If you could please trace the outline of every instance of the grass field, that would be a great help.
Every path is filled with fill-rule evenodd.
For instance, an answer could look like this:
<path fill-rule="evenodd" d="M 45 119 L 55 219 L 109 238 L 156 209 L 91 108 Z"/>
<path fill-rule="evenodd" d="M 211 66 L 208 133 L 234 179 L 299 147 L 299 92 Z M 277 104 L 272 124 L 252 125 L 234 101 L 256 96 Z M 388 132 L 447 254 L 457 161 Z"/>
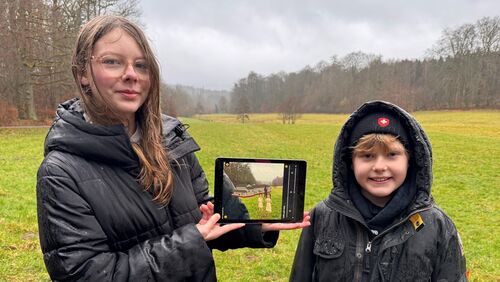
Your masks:
<path fill-rule="evenodd" d="M 240 198 L 241 202 L 244 204 L 247 209 L 249 214 L 252 218 L 273 219 L 279 219 L 282 213 L 281 209 L 282 205 L 283 190 L 281 185 L 279 188 L 273 186 L 270 201 L 270 207 L 271 211 L 266 210 L 267 206 L 266 205 L 267 201 L 263 194 L 257 195 L 251 197 L 245 198 Z M 261 201 L 261 206 L 259 206 L 259 201 Z"/>
<path fill-rule="evenodd" d="M 438 112 L 420 112 L 414 113 L 428 134 L 433 145 L 434 165 L 434 176 L 433 195 L 438 203 L 456 223 L 464 244 L 471 281 L 500 281 L 500 191 L 500 164 L 500 111 L 442 111 Z M 213 180 L 215 158 L 220 156 L 290 158 L 305 159 L 308 163 L 306 195 L 306 209 L 311 208 L 330 193 L 333 144 L 347 115 L 303 115 L 296 125 L 281 125 L 276 114 L 250 115 L 250 123 L 238 124 L 235 116 L 225 115 L 202 116 L 197 119 L 182 119 L 191 126 L 189 130 L 203 149 L 197 154 L 211 184 Z M 47 129 L 0 129 L 0 281 L 48 281 L 39 248 L 36 214 L 35 182 L 37 169 L 43 157 L 43 141 Z M 300 231 L 281 232 L 277 246 L 272 249 L 259 250 L 249 249 L 232 250 L 224 252 L 214 251 L 219 281 L 287 281 Z"/>

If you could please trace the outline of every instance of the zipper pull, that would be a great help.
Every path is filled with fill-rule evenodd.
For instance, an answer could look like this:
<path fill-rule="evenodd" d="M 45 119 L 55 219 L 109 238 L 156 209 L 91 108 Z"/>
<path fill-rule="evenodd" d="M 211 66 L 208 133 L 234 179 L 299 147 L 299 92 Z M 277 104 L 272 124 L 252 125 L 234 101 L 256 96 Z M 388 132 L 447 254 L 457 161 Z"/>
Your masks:
<path fill-rule="evenodd" d="M 369 254 L 370 252 L 371 254 L 371 245 L 372 245 L 371 241 L 368 241 L 365 251 L 365 252 Z"/>

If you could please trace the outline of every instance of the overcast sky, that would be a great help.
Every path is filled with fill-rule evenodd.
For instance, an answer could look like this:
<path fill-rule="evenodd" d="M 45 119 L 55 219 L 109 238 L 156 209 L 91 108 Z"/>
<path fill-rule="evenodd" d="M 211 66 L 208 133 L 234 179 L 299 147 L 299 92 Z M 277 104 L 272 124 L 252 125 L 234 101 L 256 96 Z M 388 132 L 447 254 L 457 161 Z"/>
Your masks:
<path fill-rule="evenodd" d="M 427 49 L 431 48 L 439 38 L 444 28 L 455 28 L 466 23 L 473 23 L 485 16 L 500 16 L 500 0 L 424 0 L 412 1 L 390 0 L 350 0 L 342 1 L 326 0 L 322 1 L 306 0 L 158 0 L 141 0 L 142 15 L 141 20 L 152 43 L 162 68 L 162 76 L 168 84 L 180 84 L 217 90 L 230 90 L 236 81 L 247 76 L 250 71 L 265 75 L 282 71 L 288 72 L 299 71 L 308 64 L 312 67 L 322 60 L 327 61 L 334 55 L 342 57 L 351 52 L 359 51 L 380 55 L 385 59 L 423 58 Z"/>
<path fill-rule="evenodd" d="M 277 177 L 283 178 L 284 168 L 284 164 L 276 163 L 248 163 L 250 169 L 256 180 L 256 181 L 264 183 L 269 184 Z"/>

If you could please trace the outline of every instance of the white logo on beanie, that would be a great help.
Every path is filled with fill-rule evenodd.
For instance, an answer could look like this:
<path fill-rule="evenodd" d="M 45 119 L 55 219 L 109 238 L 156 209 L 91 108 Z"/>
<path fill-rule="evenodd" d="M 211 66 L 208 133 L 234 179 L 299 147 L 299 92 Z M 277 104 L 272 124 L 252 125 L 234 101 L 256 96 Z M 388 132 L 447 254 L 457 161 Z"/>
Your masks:
<path fill-rule="evenodd" d="M 384 127 L 385 127 L 390 124 L 390 120 L 389 119 L 385 117 L 380 117 L 382 118 L 378 118 L 377 122 L 379 126 Z"/>

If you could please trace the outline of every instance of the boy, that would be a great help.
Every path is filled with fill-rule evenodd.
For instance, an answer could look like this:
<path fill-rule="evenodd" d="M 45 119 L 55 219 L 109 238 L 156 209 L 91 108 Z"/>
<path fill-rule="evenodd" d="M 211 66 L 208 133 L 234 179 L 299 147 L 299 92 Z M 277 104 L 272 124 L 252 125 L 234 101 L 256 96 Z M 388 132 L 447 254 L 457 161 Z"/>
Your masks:
<path fill-rule="evenodd" d="M 329 196 L 311 211 L 311 226 L 303 230 L 296 252 L 290 280 L 298 281 L 466 281 L 465 260 L 459 236 L 451 219 L 435 204 L 431 195 L 432 169 L 432 159 L 431 146 L 427 137 L 418 123 L 410 114 L 395 105 L 381 101 L 372 101 L 364 104 L 352 114 L 341 130 L 334 149 L 333 177 L 334 188 Z"/>

